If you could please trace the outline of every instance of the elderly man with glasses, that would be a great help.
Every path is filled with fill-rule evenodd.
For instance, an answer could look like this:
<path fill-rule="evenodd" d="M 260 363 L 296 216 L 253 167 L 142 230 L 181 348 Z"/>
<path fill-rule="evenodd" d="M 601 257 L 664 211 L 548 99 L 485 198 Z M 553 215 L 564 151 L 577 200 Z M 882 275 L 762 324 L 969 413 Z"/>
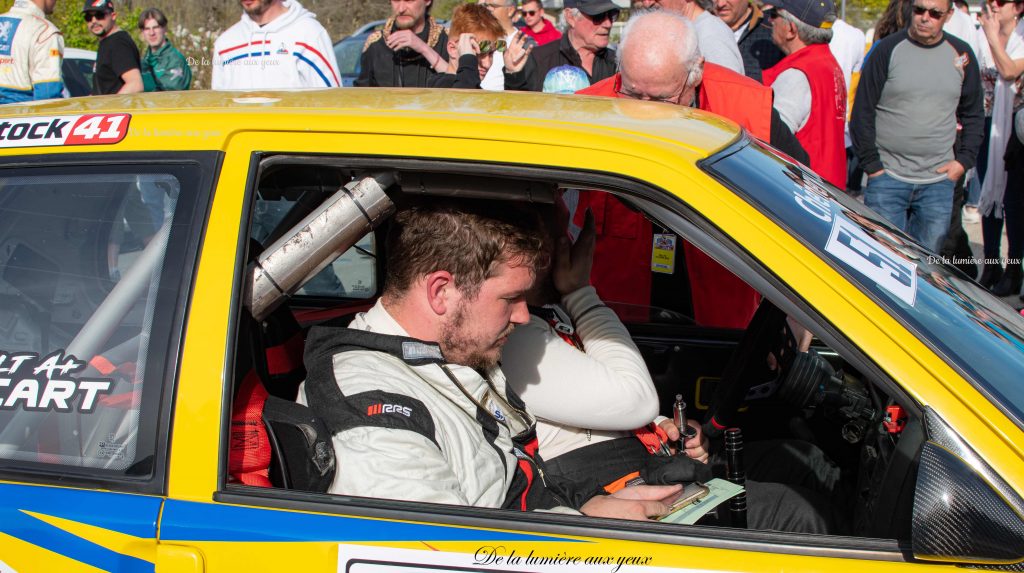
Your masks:
<path fill-rule="evenodd" d="M 665 10 L 634 16 L 625 27 L 619 53 L 619 73 L 578 92 L 583 94 L 644 100 L 697 108 L 719 114 L 740 124 L 754 136 L 766 141 L 801 162 L 807 163 L 807 154 L 772 106 L 772 90 L 736 72 L 704 60 L 699 49 L 694 25 L 682 15 Z M 605 194 L 583 192 L 576 210 L 577 216 L 588 208 L 603 215 L 603 229 L 615 228 L 616 233 L 598 232 L 592 282 L 605 300 L 650 307 L 653 281 L 650 265 L 653 241 L 652 224 L 644 216 Z M 699 325 L 728 328 L 746 328 L 760 300 L 755 291 L 700 251 L 687 243 L 684 250 L 695 319 Z"/>
<path fill-rule="evenodd" d="M 975 164 L 983 136 L 984 113 L 979 67 L 971 48 L 960 39 L 943 32 L 943 26 L 950 16 L 951 0 L 913 0 L 910 27 L 886 37 L 875 46 L 862 71 L 850 123 L 851 136 L 862 166 L 869 178 L 864 190 L 865 203 L 930 249 L 938 250 L 950 224 L 955 182 Z M 963 127 L 957 140 L 957 123 Z"/>
<path fill-rule="evenodd" d="M 598 82 L 614 75 L 616 71 L 615 51 L 608 48 L 610 32 L 620 13 L 619 6 L 610 0 L 565 0 L 563 13 L 568 29 L 559 42 L 551 42 L 534 50 L 532 56 L 536 64 L 537 70 L 532 87 L 532 91 L 541 91 L 543 80 L 551 69 L 564 65 L 577 66 L 585 71 L 591 84 Z"/>
<path fill-rule="evenodd" d="M 639 4 L 642 10 L 663 10 L 683 16 L 693 24 L 700 52 L 708 62 L 719 65 L 741 74 L 745 74 L 745 65 L 733 32 L 727 24 L 713 14 L 714 4 L 713 0 L 640 0 Z"/>

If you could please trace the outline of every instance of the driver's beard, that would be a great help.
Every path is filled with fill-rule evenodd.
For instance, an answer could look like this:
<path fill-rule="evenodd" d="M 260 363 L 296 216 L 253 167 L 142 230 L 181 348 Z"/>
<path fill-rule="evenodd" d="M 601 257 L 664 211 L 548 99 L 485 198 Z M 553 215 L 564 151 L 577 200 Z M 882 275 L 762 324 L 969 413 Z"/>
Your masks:
<path fill-rule="evenodd" d="M 442 328 L 439 342 L 446 360 L 451 363 L 463 365 L 479 370 L 486 370 L 497 366 L 500 354 L 490 355 L 480 349 L 480 344 L 466 331 L 467 321 L 464 305 L 459 304 L 451 318 Z"/>

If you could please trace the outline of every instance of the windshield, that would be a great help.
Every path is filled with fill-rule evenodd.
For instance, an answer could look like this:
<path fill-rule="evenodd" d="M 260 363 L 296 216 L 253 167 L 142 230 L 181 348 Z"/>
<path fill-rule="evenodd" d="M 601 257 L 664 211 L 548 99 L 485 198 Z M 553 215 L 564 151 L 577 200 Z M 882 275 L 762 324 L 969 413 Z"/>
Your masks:
<path fill-rule="evenodd" d="M 879 215 L 805 169 L 782 158 L 762 144 L 755 142 L 731 148 L 701 163 L 703 169 L 747 199 L 872 296 L 950 364 L 998 402 L 1020 423 L 1024 416 L 1024 386 L 1019 383 L 1024 367 L 1024 317 L 890 224 Z"/>

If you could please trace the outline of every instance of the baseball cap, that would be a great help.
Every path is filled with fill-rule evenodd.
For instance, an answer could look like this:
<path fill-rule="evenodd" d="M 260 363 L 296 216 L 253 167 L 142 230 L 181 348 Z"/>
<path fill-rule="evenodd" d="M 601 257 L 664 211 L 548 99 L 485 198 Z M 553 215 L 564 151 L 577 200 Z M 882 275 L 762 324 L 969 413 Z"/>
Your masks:
<path fill-rule="evenodd" d="M 802 22 L 816 28 L 830 29 L 837 14 L 833 0 L 776 0 L 772 3 L 775 8 L 784 10 Z"/>
<path fill-rule="evenodd" d="M 114 12 L 115 10 L 112 0 L 85 0 L 82 12 Z"/>
<path fill-rule="evenodd" d="M 590 86 L 590 83 L 584 70 L 578 67 L 569 65 L 563 65 L 551 69 L 546 75 L 543 82 L 543 93 L 571 94 Z"/>
<path fill-rule="evenodd" d="M 564 8 L 575 8 L 584 14 L 591 16 L 597 16 L 612 10 L 619 10 L 622 8 L 611 0 L 564 0 L 563 5 Z"/>

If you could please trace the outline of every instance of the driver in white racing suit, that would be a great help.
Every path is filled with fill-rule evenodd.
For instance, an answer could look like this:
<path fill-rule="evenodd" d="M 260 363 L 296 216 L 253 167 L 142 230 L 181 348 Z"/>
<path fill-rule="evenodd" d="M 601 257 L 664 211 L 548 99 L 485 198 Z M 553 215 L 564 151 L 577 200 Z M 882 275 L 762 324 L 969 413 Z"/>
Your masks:
<path fill-rule="evenodd" d="M 11 9 L 0 17 L 0 103 L 12 103 L 61 97 L 63 90 L 61 71 L 64 47 L 63 38 L 58 28 L 45 17 L 52 13 L 57 0 L 15 0 Z"/>
<path fill-rule="evenodd" d="M 524 298 L 547 254 L 537 229 L 523 227 L 525 215 L 504 207 L 492 209 L 416 208 L 395 215 L 386 251 L 388 258 L 384 294 L 371 310 L 358 316 L 348 328 L 321 324 L 309 330 L 304 360 L 309 376 L 300 391 L 299 401 L 308 405 L 330 427 L 339 470 L 329 491 L 337 494 L 522 510 L 565 510 L 572 508 L 593 516 L 642 519 L 663 514 L 668 508 L 661 500 L 680 491 L 679 485 L 630 487 L 612 494 L 578 496 L 545 478 L 536 443 L 533 417 L 507 385 L 497 360 L 512 328 L 530 318 Z"/>

